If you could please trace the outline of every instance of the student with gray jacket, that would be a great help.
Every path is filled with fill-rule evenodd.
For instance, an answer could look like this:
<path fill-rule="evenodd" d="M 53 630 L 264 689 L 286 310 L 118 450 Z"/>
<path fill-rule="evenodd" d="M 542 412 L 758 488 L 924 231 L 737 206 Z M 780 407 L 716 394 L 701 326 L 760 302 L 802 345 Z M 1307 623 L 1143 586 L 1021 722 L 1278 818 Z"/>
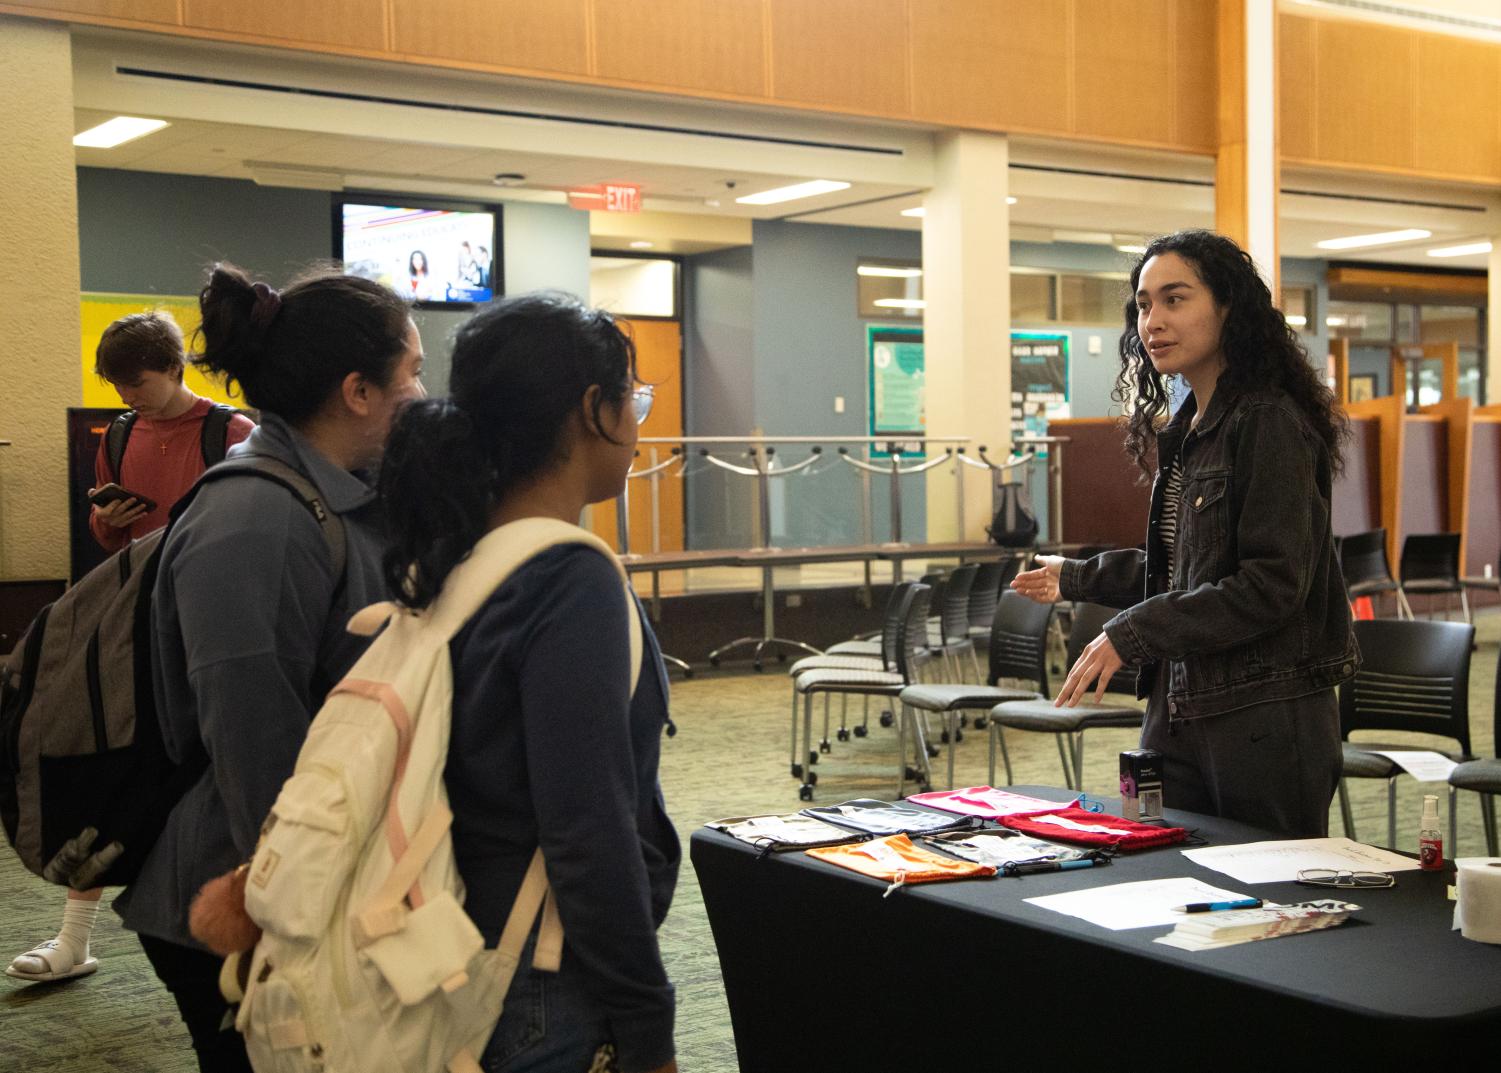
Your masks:
<path fill-rule="evenodd" d="M 166 538 L 152 601 L 154 684 L 164 743 L 176 762 L 204 764 L 203 775 L 178 803 L 136 881 L 113 903 L 179 1007 L 203 1071 L 249 1070 L 243 1042 L 226 1018 L 228 1008 L 218 989 L 219 960 L 189 936 L 188 907 L 202 885 L 251 857 L 261 825 L 293 765 L 313 715 L 327 691 L 357 659 L 365 642 L 344 632 L 351 613 L 383 598 L 380 528 L 374 491 L 362 474 L 378 463 L 393 414 L 401 403 L 424 394 L 419 377 L 424 354 L 406 304 L 390 289 L 361 278 L 327 273 L 304 277 L 280 293 L 230 265 L 217 265 L 199 298 L 203 316 L 201 365 L 229 379 L 262 414 L 262 423 L 231 456 L 263 455 L 289 466 L 318 489 L 319 508 L 338 519 L 346 561 L 337 575 L 326 530 L 305 501 L 273 481 L 250 476 L 214 481 L 203 488 Z"/>

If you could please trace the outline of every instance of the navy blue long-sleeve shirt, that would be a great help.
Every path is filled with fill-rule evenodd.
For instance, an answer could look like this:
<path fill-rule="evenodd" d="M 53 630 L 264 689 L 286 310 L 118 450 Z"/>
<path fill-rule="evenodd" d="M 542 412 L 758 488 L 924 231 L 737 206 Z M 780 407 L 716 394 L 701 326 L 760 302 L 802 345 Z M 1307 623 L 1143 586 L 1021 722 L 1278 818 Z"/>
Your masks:
<path fill-rule="evenodd" d="M 615 568 L 596 551 L 575 545 L 550 549 L 523 566 L 502 585 L 451 644 L 455 683 L 451 742 L 445 777 L 454 816 L 453 837 L 457 866 L 467 888 L 466 909 L 490 946 L 497 942 L 534 850 L 540 844 L 566 935 L 562 973 L 574 973 L 609 1021 L 623 1070 L 655 1068 L 673 1057 L 674 992 L 662 965 L 655 932 L 668 912 L 681 856 L 678 838 L 666 814 L 657 776 L 662 731 L 667 719 L 667 683 L 655 637 L 642 616 L 644 647 L 637 692 L 629 694 L 628 614 L 641 615 L 638 603 L 627 596 Z"/>

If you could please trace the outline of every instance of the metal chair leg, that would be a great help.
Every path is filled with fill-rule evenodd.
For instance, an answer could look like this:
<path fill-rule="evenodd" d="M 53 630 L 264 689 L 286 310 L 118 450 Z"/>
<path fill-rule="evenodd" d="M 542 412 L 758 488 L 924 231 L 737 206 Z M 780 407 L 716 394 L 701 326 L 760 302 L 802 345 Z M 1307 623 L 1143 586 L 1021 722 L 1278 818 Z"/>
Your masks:
<path fill-rule="evenodd" d="M 1474 620 L 1465 590 L 1461 588 L 1459 595 L 1465 622 L 1468 624 L 1473 625 Z"/>
<path fill-rule="evenodd" d="M 1073 781 L 1070 759 L 1064 741 L 1065 734 L 1057 733 L 1055 739 L 1057 743 L 1064 772 L 1066 787 L 1071 790 L 1076 790 Z"/>
<path fill-rule="evenodd" d="M 1388 778 L 1388 847 L 1394 850 L 1397 848 L 1396 821 L 1396 798 L 1397 794 L 1396 777 Z"/>
<path fill-rule="evenodd" d="M 914 718 L 913 723 L 915 731 L 916 756 L 918 761 L 918 767 L 921 777 L 921 789 L 925 792 L 931 789 L 932 780 L 927 738 L 924 721 Z M 901 710 L 904 717 L 912 710 L 905 705 L 901 705 Z"/>
<path fill-rule="evenodd" d="M 1083 755 L 1084 733 L 1082 729 L 1074 734 L 1074 770 L 1075 788 L 1082 793 L 1083 787 L 1082 777 Z"/>
<path fill-rule="evenodd" d="M 1405 611 L 1405 617 L 1409 620 L 1416 620 L 1411 606 L 1402 588 L 1399 586 L 1396 591 L 1396 596 L 1399 607 L 1399 612 L 1398 616 L 1400 619 Z"/>
<path fill-rule="evenodd" d="M 798 777 L 798 769 L 799 761 L 797 748 L 799 695 L 794 681 L 792 688 L 790 744 L 790 764 L 793 777 Z"/>
<path fill-rule="evenodd" d="M 996 729 L 996 735 L 999 745 L 1006 776 L 1006 782 L 1007 786 L 1014 785 L 1014 780 L 1011 762 L 1009 756 L 1009 752 L 1004 734 L 1004 727 L 995 723 Z"/>
<path fill-rule="evenodd" d="M 1340 778 L 1338 790 L 1345 836 L 1353 841 L 1357 840 L 1356 831 L 1348 793 L 1346 779 Z"/>
<path fill-rule="evenodd" d="M 1481 811 L 1487 846 L 1487 854 L 1493 857 L 1498 856 L 1497 818 L 1495 808 L 1495 795 L 1484 792 L 1481 796 Z"/>
<path fill-rule="evenodd" d="M 954 709 L 943 713 L 948 737 L 947 753 L 947 786 L 949 790 L 955 789 L 955 757 L 957 749 L 958 713 Z"/>
<path fill-rule="evenodd" d="M 897 764 L 898 776 L 896 799 L 900 800 L 904 797 L 907 763 L 906 746 L 907 730 L 906 719 L 899 715 L 897 724 L 898 736 Z"/>
<path fill-rule="evenodd" d="M 974 681 L 981 684 L 984 680 L 984 677 L 980 667 L 974 644 L 971 642 L 969 646 L 969 652 L 973 671 L 975 676 Z"/>
<path fill-rule="evenodd" d="M 1457 789 L 1451 785 L 1448 790 L 1449 826 L 1449 839 L 1446 849 L 1447 855 L 1450 860 L 1458 857 L 1457 838 Z"/>
<path fill-rule="evenodd" d="M 800 800 L 813 801 L 813 790 L 817 777 L 809 761 L 812 755 L 812 741 L 811 736 L 813 712 L 813 695 L 811 691 L 805 694 L 803 717 L 803 773 L 804 777 L 800 792 Z"/>

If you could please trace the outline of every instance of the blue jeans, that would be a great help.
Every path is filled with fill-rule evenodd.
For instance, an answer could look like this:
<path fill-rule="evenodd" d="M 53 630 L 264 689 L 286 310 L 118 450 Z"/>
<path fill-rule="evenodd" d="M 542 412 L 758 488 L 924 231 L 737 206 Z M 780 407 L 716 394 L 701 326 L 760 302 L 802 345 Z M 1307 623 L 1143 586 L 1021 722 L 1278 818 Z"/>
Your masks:
<path fill-rule="evenodd" d="M 598 1048 L 610 1041 L 609 1027 L 603 1013 L 579 983 L 575 967 L 565 961 L 561 973 L 540 972 L 531 966 L 536 935 L 524 947 L 519 967 L 508 992 L 501 1017 L 480 1062 L 486 1073 L 586 1073 Z"/>

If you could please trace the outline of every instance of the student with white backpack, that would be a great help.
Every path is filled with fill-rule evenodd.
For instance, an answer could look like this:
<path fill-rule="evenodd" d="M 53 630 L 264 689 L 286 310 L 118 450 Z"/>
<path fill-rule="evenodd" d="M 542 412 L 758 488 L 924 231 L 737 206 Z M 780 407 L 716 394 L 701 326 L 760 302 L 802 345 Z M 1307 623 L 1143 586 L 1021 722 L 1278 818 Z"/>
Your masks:
<path fill-rule="evenodd" d="M 548 973 L 533 966 L 534 935 L 528 940 L 497 1026 L 479 1060 L 486 1073 L 674 1070 L 674 992 L 663 967 L 655 933 L 669 909 L 680 860 L 679 842 L 665 811 L 657 776 L 661 735 L 668 722 L 668 688 L 659 648 L 617 566 L 592 547 L 579 543 L 554 546 L 522 564 L 491 594 L 450 644 L 453 673 L 452 725 L 444 779 L 451 809 L 454 860 L 467 892 L 464 908 L 490 947 L 495 945 L 539 848 L 564 935 L 560 970 Z M 451 398 L 415 401 L 397 415 L 378 482 L 388 519 L 387 579 L 406 608 L 425 609 L 487 533 L 534 518 L 576 523 L 585 505 L 614 498 L 623 487 L 652 393 L 635 382 L 634 346 L 609 315 L 561 294 L 540 293 L 500 299 L 459 328 L 452 359 Z M 632 615 L 645 635 L 639 664 L 632 666 Z"/>

